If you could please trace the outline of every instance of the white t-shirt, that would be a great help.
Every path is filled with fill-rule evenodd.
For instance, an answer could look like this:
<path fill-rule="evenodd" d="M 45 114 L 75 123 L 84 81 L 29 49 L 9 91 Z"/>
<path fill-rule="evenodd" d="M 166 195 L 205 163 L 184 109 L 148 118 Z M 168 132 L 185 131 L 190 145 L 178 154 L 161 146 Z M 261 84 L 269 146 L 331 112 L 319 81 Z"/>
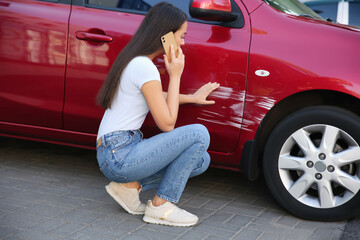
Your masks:
<path fill-rule="evenodd" d="M 120 84 L 117 92 L 115 95 L 110 109 L 106 109 L 99 128 L 97 138 L 98 139 L 104 135 L 115 131 L 124 130 L 136 130 L 140 129 L 144 121 L 149 110 L 146 100 L 141 91 L 141 88 L 143 84 L 149 81 L 156 80 L 161 81 L 159 72 L 153 62 L 147 56 L 139 56 L 131 60 L 125 68 L 120 78 Z"/>

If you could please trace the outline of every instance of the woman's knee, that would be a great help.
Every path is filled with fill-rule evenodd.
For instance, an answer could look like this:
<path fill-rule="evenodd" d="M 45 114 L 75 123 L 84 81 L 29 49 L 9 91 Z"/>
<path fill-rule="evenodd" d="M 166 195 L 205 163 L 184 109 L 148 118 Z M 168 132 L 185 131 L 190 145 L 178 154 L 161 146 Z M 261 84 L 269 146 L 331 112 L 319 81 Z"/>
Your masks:
<path fill-rule="evenodd" d="M 208 129 L 203 125 L 201 124 L 193 124 L 188 126 L 190 126 L 191 127 L 191 131 L 194 133 L 198 134 L 198 135 L 202 140 L 206 146 L 206 149 L 209 145 L 210 141 L 210 137 Z"/>

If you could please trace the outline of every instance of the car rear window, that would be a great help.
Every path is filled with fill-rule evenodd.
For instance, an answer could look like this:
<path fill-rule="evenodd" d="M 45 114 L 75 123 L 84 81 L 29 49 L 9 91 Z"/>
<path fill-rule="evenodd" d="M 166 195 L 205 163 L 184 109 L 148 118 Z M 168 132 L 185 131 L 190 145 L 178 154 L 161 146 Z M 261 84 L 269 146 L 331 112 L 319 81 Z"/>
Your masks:
<path fill-rule="evenodd" d="M 352 25 L 356 26 L 360 26 L 360 2 L 349 2 L 349 24 Z"/>
<path fill-rule="evenodd" d="M 325 19 L 329 18 L 335 21 L 336 21 L 337 17 L 338 2 L 330 3 L 322 3 L 316 2 L 318 3 L 307 3 L 307 7 L 308 6 L 318 14 L 324 18 Z"/>

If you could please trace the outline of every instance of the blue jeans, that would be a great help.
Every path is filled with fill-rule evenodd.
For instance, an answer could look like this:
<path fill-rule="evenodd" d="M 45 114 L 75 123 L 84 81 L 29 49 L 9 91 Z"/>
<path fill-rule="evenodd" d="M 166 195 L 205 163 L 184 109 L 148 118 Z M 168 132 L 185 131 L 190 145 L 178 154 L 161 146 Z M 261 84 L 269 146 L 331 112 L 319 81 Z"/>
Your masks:
<path fill-rule="evenodd" d="M 196 176 L 204 172 L 208 167 L 210 163 L 210 157 L 207 151 L 209 145 L 210 139 L 208 131 L 203 125 L 197 124 L 182 126 L 171 131 L 159 134 L 148 139 L 143 139 L 140 130 L 123 131 L 119 131 L 107 134 L 101 137 L 101 144 L 97 149 L 97 157 L 100 169 L 109 180 L 122 183 L 138 181 L 143 191 L 157 188 L 157 196 L 161 198 L 174 203 L 178 202 L 187 182 L 189 178 Z"/>

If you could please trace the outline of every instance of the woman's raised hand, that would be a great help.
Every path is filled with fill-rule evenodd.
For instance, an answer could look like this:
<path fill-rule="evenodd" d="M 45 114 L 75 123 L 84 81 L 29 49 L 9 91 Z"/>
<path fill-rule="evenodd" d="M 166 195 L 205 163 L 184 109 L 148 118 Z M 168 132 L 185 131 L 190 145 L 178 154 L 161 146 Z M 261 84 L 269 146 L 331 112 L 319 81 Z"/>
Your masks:
<path fill-rule="evenodd" d="M 185 61 L 185 57 L 180 47 L 178 47 L 178 55 L 176 58 L 175 50 L 173 45 L 171 45 L 170 49 L 171 57 L 171 61 L 170 63 L 166 55 L 164 55 L 164 59 L 166 68 L 168 72 L 170 79 L 174 78 L 172 77 L 180 78 L 182 74 L 184 67 Z"/>
<path fill-rule="evenodd" d="M 216 83 L 213 83 L 209 82 L 198 89 L 193 95 L 193 103 L 197 104 L 206 105 L 213 104 L 216 102 L 212 100 L 206 100 L 206 99 L 208 96 L 210 94 L 220 86 L 220 84 L 215 82 Z"/>

